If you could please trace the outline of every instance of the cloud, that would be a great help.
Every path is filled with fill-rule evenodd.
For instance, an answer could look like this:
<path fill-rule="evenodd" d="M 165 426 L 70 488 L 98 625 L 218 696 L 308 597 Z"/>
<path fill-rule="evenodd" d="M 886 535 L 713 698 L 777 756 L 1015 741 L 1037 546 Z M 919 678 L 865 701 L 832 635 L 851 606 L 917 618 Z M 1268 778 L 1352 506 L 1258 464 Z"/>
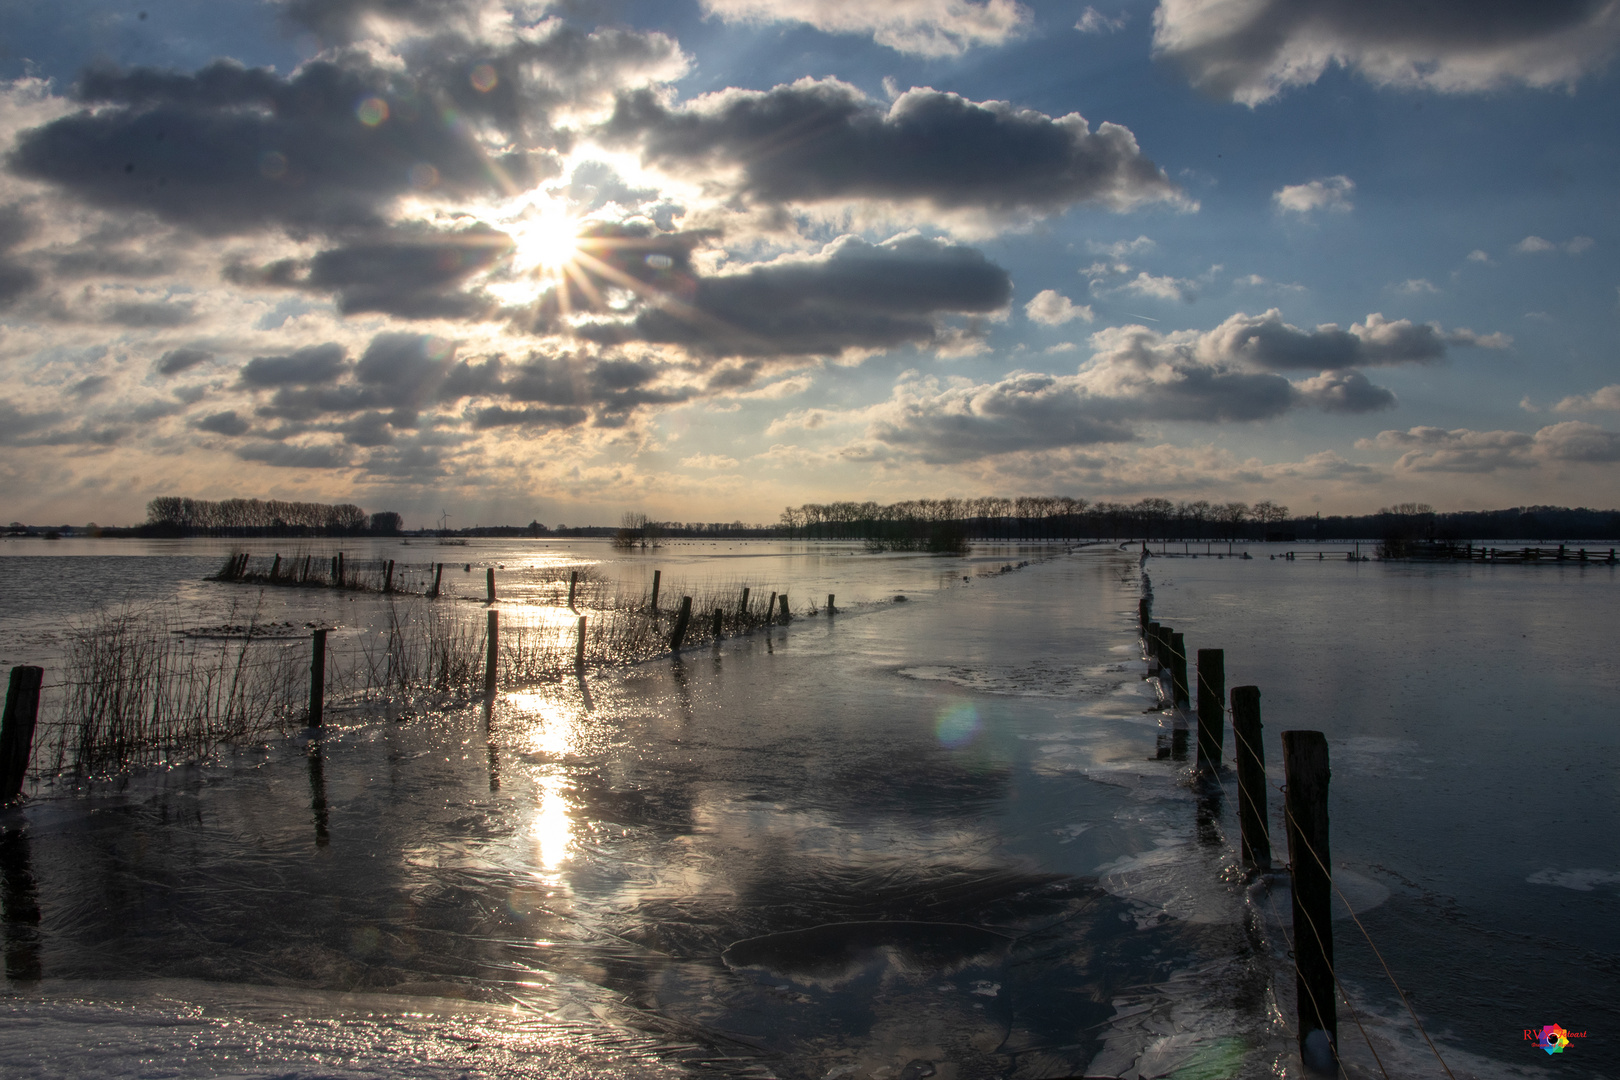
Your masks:
<path fill-rule="evenodd" d="M 1079 20 L 1073 28 L 1087 34 L 1113 33 L 1123 29 L 1128 22 L 1128 12 L 1123 10 L 1114 17 L 1105 16 L 1094 7 L 1088 6 L 1083 11 Z"/>
<path fill-rule="evenodd" d="M 204 349 L 190 348 L 177 348 L 164 353 L 154 365 L 153 369 L 158 374 L 167 376 L 178 374 L 214 359 L 214 354 Z"/>
<path fill-rule="evenodd" d="M 1384 387 L 1373 384 L 1361 372 L 1353 370 L 1326 371 L 1320 375 L 1294 384 L 1301 398 L 1325 412 L 1364 413 L 1395 406 L 1396 402 L 1393 392 Z"/>
<path fill-rule="evenodd" d="M 957 462 L 1013 451 L 1128 441 L 1135 437 L 1129 425 L 1121 419 L 1100 415 L 1077 377 L 1015 372 L 994 383 L 942 388 L 932 380 L 902 381 L 889 400 L 873 410 L 868 438 L 929 463 Z"/>
<path fill-rule="evenodd" d="M 1186 303 L 1193 303 L 1197 298 L 1197 283 L 1187 279 L 1181 279 L 1170 276 L 1155 276 L 1143 271 L 1138 273 L 1137 277 L 1121 285 L 1118 290 L 1149 298 L 1167 300 L 1179 300 Z"/>
<path fill-rule="evenodd" d="M 1154 13 L 1154 55 L 1181 69 L 1193 85 L 1218 98 L 1257 106 L 1291 87 L 1313 84 L 1331 64 L 1349 68 L 1376 85 L 1455 93 L 1487 91 L 1513 85 L 1572 88 L 1580 79 L 1604 67 L 1620 44 L 1620 8 L 1607 0 L 1485 0 L 1464 4 L 1434 0 L 1162 0 Z"/>
<path fill-rule="evenodd" d="M 238 436 L 247 432 L 250 426 L 247 420 L 241 417 L 233 410 L 227 410 L 209 415 L 196 422 L 195 426 L 202 431 L 229 436 Z"/>
<path fill-rule="evenodd" d="M 102 315 L 103 321 L 132 328 L 172 328 L 192 322 L 196 319 L 193 303 L 184 301 L 171 302 L 128 302 L 113 304 Z"/>
<path fill-rule="evenodd" d="M 1140 235 L 1132 240 L 1124 240 L 1107 243 L 1087 241 L 1087 250 L 1096 254 L 1105 254 L 1117 260 L 1152 250 L 1158 245 L 1153 240 L 1145 235 Z"/>
<path fill-rule="evenodd" d="M 1485 338 L 1463 329 L 1448 335 L 1433 324 L 1415 324 L 1408 320 L 1388 320 L 1376 312 L 1345 330 L 1330 322 L 1307 332 L 1283 321 L 1280 310 L 1274 308 L 1256 316 L 1236 313 L 1196 342 L 1196 353 L 1207 361 L 1242 362 L 1267 370 L 1310 368 L 1325 369 L 1432 362 L 1443 358 L 1450 343 L 1494 346 L 1507 341 L 1496 335 Z"/>
<path fill-rule="evenodd" d="M 244 384 L 256 387 L 266 387 L 290 385 L 313 385 L 333 382 L 341 373 L 347 350 L 336 342 L 305 347 L 286 355 L 254 357 L 241 371 L 241 379 Z"/>
<path fill-rule="evenodd" d="M 1480 249 L 1475 249 L 1469 253 L 1467 257 L 1468 261 L 1482 263 L 1488 265 L 1494 265 L 1494 262 L 1488 253 Z"/>
<path fill-rule="evenodd" d="M 841 0 L 701 0 L 704 12 L 733 22 L 800 22 L 829 33 L 870 34 L 876 42 L 899 51 L 927 56 L 955 56 L 974 46 L 999 46 L 1024 30 L 1030 22 L 1030 12 L 1012 0 L 890 0 L 877 4 L 846 3 Z"/>
<path fill-rule="evenodd" d="M 309 469 L 335 469 L 351 467 L 354 461 L 350 453 L 341 446 L 322 444 L 302 445 L 271 441 L 252 443 L 236 448 L 234 452 L 240 459 L 280 468 Z"/>
<path fill-rule="evenodd" d="M 238 265 L 227 267 L 227 277 L 238 285 L 297 288 L 305 291 L 336 294 L 338 310 L 345 315 L 375 311 L 407 319 L 477 319 L 491 316 L 499 305 L 492 297 L 477 291 L 463 291 L 470 277 L 485 272 L 512 252 L 512 238 L 485 225 L 442 233 L 418 229 L 396 229 L 384 237 L 320 251 L 308 260 L 282 259 L 254 269 Z"/>
<path fill-rule="evenodd" d="M 1390 286 L 1391 290 L 1407 295 L 1437 294 L 1440 290 L 1431 282 L 1424 278 L 1414 278 Z"/>
<path fill-rule="evenodd" d="M 710 454 L 691 455 L 681 460 L 682 467 L 709 470 L 731 469 L 737 467 L 739 463 L 735 458 L 726 455 Z"/>
<path fill-rule="evenodd" d="M 566 140 L 551 125 L 567 110 L 625 88 L 677 76 L 686 66 L 677 46 L 664 35 L 605 30 L 587 34 L 552 20 L 493 45 L 443 34 L 392 64 L 361 48 L 323 55 L 286 75 L 221 59 L 190 75 L 147 68 L 87 71 L 74 89 L 81 109 L 21 133 L 5 161 L 11 172 L 56 186 L 89 204 L 115 211 L 143 210 L 203 234 L 228 235 L 282 227 L 325 230 L 382 225 L 403 197 L 450 203 L 497 199 L 556 174 L 555 147 Z M 481 61 L 499 76 L 485 93 L 470 83 L 468 73 Z M 350 12 L 384 6 L 346 4 Z"/>
<path fill-rule="evenodd" d="M 1521 432 L 1415 427 L 1406 431 L 1383 431 L 1373 439 L 1358 441 L 1357 447 L 1403 450 L 1395 465 L 1396 471 L 1417 472 L 1489 473 L 1502 469 L 1529 469 L 1541 462 L 1607 463 L 1620 461 L 1620 434 L 1581 421 L 1566 421 L 1539 429 L 1533 435 Z"/>
<path fill-rule="evenodd" d="M 1355 183 L 1343 174 L 1330 177 L 1316 179 L 1297 185 L 1286 185 L 1273 194 L 1273 202 L 1279 211 L 1306 215 L 1321 210 L 1338 213 L 1347 213 L 1354 207 L 1349 198 L 1355 187 Z"/>
<path fill-rule="evenodd" d="M 1561 250 L 1570 255 L 1579 255 L 1594 246 L 1595 242 L 1591 237 L 1577 236 L 1560 244 L 1549 241 L 1539 236 L 1529 235 L 1513 246 L 1513 250 L 1520 254 L 1538 254 Z"/>
<path fill-rule="evenodd" d="M 627 322 L 601 321 L 576 328 L 579 335 L 609 344 L 640 340 L 680 345 L 693 352 L 717 356 L 833 355 L 848 349 L 886 348 L 908 343 L 931 344 L 949 339 L 936 318 L 947 313 L 987 315 L 1005 309 L 1012 295 L 1009 275 L 971 247 L 906 234 L 875 245 L 854 236 L 843 236 L 812 256 L 790 255 L 723 274 L 694 279 L 688 300 L 643 304 Z"/>
<path fill-rule="evenodd" d="M 618 144 L 639 147 L 643 163 L 674 172 L 720 178 L 730 171 L 732 191 L 766 204 L 816 204 L 862 200 L 1008 215 L 1051 214 L 1077 203 L 1093 203 L 1120 211 L 1156 201 L 1185 206 L 1184 196 L 1158 166 L 1143 156 L 1129 129 L 1105 122 L 1094 130 L 1077 112 L 1056 118 L 998 101 L 977 102 L 924 87 L 908 90 L 886 106 L 838 79 L 805 79 L 764 92 L 730 89 L 672 108 L 649 90 L 624 95 L 602 136 Z"/>
<path fill-rule="evenodd" d="M 1025 305 L 1025 313 L 1032 321 L 1050 326 L 1061 325 L 1078 318 L 1090 323 L 1095 318 L 1091 307 L 1084 305 L 1076 305 L 1068 298 L 1051 289 L 1041 291 Z"/>
<path fill-rule="evenodd" d="M 1620 411 L 1620 384 L 1613 384 L 1599 389 L 1587 395 L 1567 396 L 1552 407 L 1557 412 Z"/>

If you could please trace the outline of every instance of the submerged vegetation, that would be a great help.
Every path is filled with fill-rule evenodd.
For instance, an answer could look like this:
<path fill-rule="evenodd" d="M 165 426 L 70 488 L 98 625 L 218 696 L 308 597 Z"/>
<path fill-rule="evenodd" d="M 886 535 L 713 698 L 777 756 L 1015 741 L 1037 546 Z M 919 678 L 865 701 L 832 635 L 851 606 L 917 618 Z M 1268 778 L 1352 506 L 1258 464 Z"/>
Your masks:
<path fill-rule="evenodd" d="M 176 607 L 107 610 L 71 630 L 56 693 L 47 695 L 33 758 L 35 774 L 101 776 L 132 768 L 202 759 L 223 743 L 284 735 L 304 725 L 309 701 L 313 624 L 264 623 L 259 608 L 215 626 L 191 626 Z M 669 652 L 683 598 L 692 599 L 681 647 L 702 646 L 790 619 L 776 593 L 757 594 L 726 582 L 693 589 L 671 582 L 653 609 L 651 590 L 627 590 L 581 569 L 552 568 L 534 604 L 489 608 L 497 614 L 496 688 L 508 690 L 560 681 L 594 669 L 638 663 Z M 475 699 L 485 688 L 489 622 L 485 611 L 401 592 L 388 599 L 380 628 L 329 630 L 325 667 L 326 713 L 373 708 L 395 716 L 453 707 Z M 578 617 L 585 618 L 583 667 L 578 666 Z M 801 606 L 797 614 L 817 614 L 814 604 Z M 575 606 L 564 607 L 572 583 Z"/>

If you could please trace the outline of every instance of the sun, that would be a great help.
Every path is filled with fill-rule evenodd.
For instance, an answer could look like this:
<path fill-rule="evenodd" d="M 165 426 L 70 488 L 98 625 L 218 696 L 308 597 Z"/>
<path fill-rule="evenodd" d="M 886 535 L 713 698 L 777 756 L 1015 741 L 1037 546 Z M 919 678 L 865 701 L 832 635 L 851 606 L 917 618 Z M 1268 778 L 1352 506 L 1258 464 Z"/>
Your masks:
<path fill-rule="evenodd" d="M 568 214 L 560 204 L 539 208 L 506 228 L 514 244 L 513 269 L 520 273 L 535 271 L 558 273 L 574 261 L 579 253 L 579 221 Z"/>

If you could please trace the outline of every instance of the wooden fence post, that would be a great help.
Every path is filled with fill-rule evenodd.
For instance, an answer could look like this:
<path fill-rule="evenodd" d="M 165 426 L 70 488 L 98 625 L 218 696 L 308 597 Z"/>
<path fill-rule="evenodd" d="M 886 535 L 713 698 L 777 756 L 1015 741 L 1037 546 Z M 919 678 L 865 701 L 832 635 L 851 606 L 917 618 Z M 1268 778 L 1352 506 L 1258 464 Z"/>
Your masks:
<path fill-rule="evenodd" d="M 690 596 L 683 596 L 676 623 L 670 638 L 670 649 L 678 652 L 681 647 L 689 625 L 692 601 Z"/>
<path fill-rule="evenodd" d="M 651 599 L 650 608 L 656 617 L 658 610 L 658 601 L 661 582 L 661 570 L 655 570 L 654 575 L 651 592 Z"/>
<path fill-rule="evenodd" d="M 712 625 L 712 636 L 717 642 L 722 639 L 722 620 L 723 616 L 722 609 L 716 607 L 713 612 Z"/>
<path fill-rule="evenodd" d="M 1160 623 L 1152 622 L 1148 626 L 1144 639 L 1144 646 L 1147 658 L 1155 667 L 1159 665 L 1159 643 Z"/>
<path fill-rule="evenodd" d="M 578 578 L 578 571 L 571 571 L 567 601 L 568 608 L 572 610 L 575 606 L 575 601 Z"/>
<path fill-rule="evenodd" d="M 1139 623 L 1139 628 L 1144 634 L 1151 622 L 1151 598 L 1147 597 L 1142 597 L 1139 601 L 1138 609 Z"/>
<path fill-rule="evenodd" d="M 777 594 L 773 590 L 766 606 L 765 617 L 767 624 L 773 623 L 776 609 L 776 600 Z"/>
<path fill-rule="evenodd" d="M 487 603 L 494 603 L 496 599 L 495 570 L 493 566 L 486 568 L 486 583 Z"/>
<path fill-rule="evenodd" d="M 273 584 L 278 581 L 281 562 L 281 556 L 277 552 L 274 556 L 273 564 L 270 573 L 270 582 Z"/>
<path fill-rule="evenodd" d="M 583 671 L 585 664 L 585 656 L 587 621 L 587 617 L 582 615 L 578 620 L 578 625 L 575 655 L 575 666 L 577 671 Z"/>
<path fill-rule="evenodd" d="M 790 612 L 788 595 L 784 593 L 779 596 L 781 620 L 784 623 L 790 622 L 792 617 Z"/>
<path fill-rule="evenodd" d="M 395 560 L 387 560 L 385 571 L 385 575 L 383 593 L 391 593 L 395 563 Z"/>
<path fill-rule="evenodd" d="M 1177 707 L 1184 708 L 1190 704 L 1187 661 L 1185 649 L 1184 634 L 1173 632 L 1170 636 L 1170 665 L 1172 677 L 1173 704 Z"/>
<path fill-rule="evenodd" d="M 1307 1065 L 1320 1071 L 1334 1071 L 1337 1031 L 1331 914 L 1332 889 L 1328 807 L 1330 768 L 1326 737 L 1318 731 L 1284 731 L 1281 735 L 1285 759 L 1285 807 L 1292 881 L 1292 910 L 1298 1008 L 1299 1049 Z M 1322 1048 L 1320 1032 L 1325 1032 L 1330 1045 Z"/>
<path fill-rule="evenodd" d="M 743 586 L 739 609 L 739 614 L 743 619 L 747 616 L 750 591 L 749 587 Z"/>
<path fill-rule="evenodd" d="M 443 567 L 444 563 L 435 563 L 435 569 L 434 580 L 430 596 L 437 599 L 440 596 Z"/>
<path fill-rule="evenodd" d="M 497 678 L 498 642 L 499 638 L 498 611 L 492 610 L 488 612 L 486 643 L 486 661 L 484 685 L 484 695 L 487 701 L 495 697 Z"/>
<path fill-rule="evenodd" d="M 12 802 L 21 793 L 30 759 L 44 669 L 36 666 L 16 666 L 11 669 L 3 715 L 0 719 L 0 806 Z"/>
<path fill-rule="evenodd" d="M 340 555 L 333 555 L 331 562 L 330 586 L 335 588 L 340 584 Z"/>
<path fill-rule="evenodd" d="M 1244 861 L 1265 871 L 1271 867 L 1271 850 L 1267 820 L 1267 799 L 1259 688 L 1255 686 L 1233 687 L 1230 696 L 1234 737 L 1234 753 L 1237 760 L 1239 777 L 1238 804 L 1241 833 L 1241 856 Z"/>
<path fill-rule="evenodd" d="M 324 696 L 327 629 L 315 629 L 312 634 L 311 673 L 308 726 L 317 728 L 322 726 L 324 721 Z"/>
<path fill-rule="evenodd" d="M 1197 653 L 1198 705 L 1197 769 L 1213 776 L 1218 774 L 1222 762 L 1225 724 L 1224 705 L 1225 700 L 1224 651 L 1220 649 L 1199 649 Z"/>
<path fill-rule="evenodd" d="M 311 561 L 311 555 L 307 554 L 303 564 L 300 576 L 300 583 L 307 582 L 309 576 L 309 572 Z"/>
<path fill-rule="evenodd" d="M 341 587 L 344 583 L 345 573 L 345 562 L 343 552 L 339 551 L 336 556 L 336 584 Z"/>
<path fill-rule="evenodd" d="M 835 612 L 834 599 L 835 601 L 835 594 L 829 593 L 827 598 L 826 611 L 827 616 L 832 616 Z"/>

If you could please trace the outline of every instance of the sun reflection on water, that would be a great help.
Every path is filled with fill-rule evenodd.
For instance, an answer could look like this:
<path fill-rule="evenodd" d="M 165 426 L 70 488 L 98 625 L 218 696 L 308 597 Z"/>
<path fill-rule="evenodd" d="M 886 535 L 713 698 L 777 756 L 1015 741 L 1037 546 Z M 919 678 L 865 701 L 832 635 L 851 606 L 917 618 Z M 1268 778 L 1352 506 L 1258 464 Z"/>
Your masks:
<path fill-rule="evenodd" d="M 577 750 L 577 710 L 549 695 L 537 692 L 516 692 L 505 695 L 511 748 L 517 753 L 539 756 L 537 783 L 537 811 L 529 827 L 537 863 L 546 873 L 559 870 L 568 857 L 574 838 L 574 822 L 571 803 L 565 792 L 567 779 L 560 765 L 561 759 Z"/>

